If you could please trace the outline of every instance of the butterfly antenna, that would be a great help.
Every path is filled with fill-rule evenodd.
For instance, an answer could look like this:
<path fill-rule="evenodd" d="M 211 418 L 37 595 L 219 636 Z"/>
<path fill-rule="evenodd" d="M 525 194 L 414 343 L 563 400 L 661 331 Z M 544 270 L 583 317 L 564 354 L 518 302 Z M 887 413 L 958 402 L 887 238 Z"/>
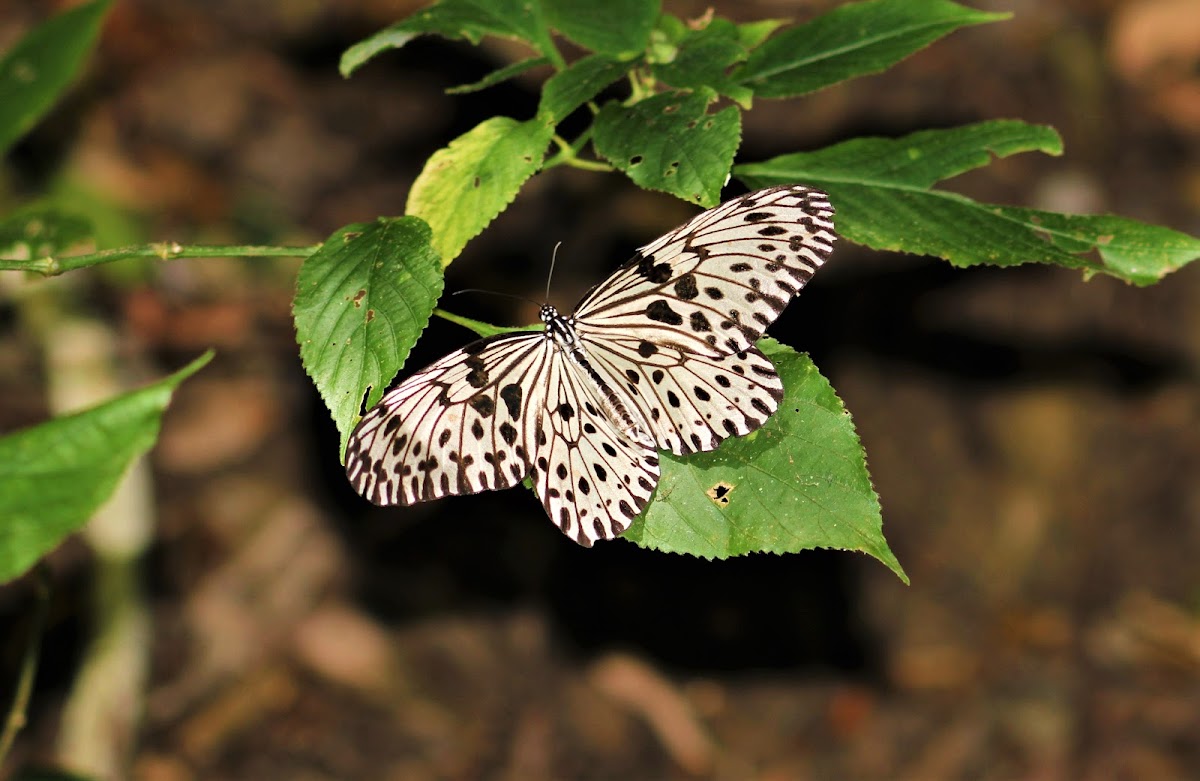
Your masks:
<path fill-rule="evenodd" d="M 526 297 L 518 295 L 503 292 L 474 288 L 467 288 L 454 291 L 449 294 L 453 296 L 468 293 L 479 293 L 492 295 L 506 297 L 526 302 L 540 307 L 538 303 Z"/>
<path fill-rule="evenodd" d="M 545 296 L 545 300 L 548 301 L 549 299 L 551 283 L 557 256 L 557 251 L 563 242 L 559 241 L 555 246 L 552 255 L 552 259 L 546 285 Z"/>

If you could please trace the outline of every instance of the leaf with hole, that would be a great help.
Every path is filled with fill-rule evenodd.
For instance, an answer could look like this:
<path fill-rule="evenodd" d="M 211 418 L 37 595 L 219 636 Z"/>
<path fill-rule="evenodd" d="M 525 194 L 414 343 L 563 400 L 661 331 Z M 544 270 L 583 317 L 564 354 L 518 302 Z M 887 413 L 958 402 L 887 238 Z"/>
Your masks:
<path fill-rule="evenodd" d="M 612 101 L 602 107 L 594 122 L 594 143 L 596 151 L 642 187 L 668 192 L 691 202 L 710 207 L 719 202 L 721 190 L 727 179 L 741 136 L 740 111 L 732 106 L 710 114 L 708 108 L 714 96 L 711 90 L 702 89 L 691 93 L 677 92 L 658 94 L 627 107 Z"/>
<path fill-rule="evenodd" d="M 360 416 L 364 389 L 369 389 L 366 406 L 374 405 L 401 367 L 426 325 L 445 284 L 437 254 L 431 246 L 429 226 L 415 217 L 402 217 L 349 225 L 335 232 L 318 251 L 306 259 L 300 269 L 294 303 L 294 315 L 302 362 L 330 411 L 341 435 L 343 452 L 346 438 Z"/>
<path fill-rule="evenodd" d="M 807 356 L 769 338 L 757 344 L 772 361 L 783 381 L 785 394 L 780 406 L 763 427 L 748 436 L 727 438 L 716 450 L 682 458 L 661 453 L 662 475 L 653 501 L 623 537 L 641 546 L 668 552 L 687 553 L 706 558 L 724 558 L 755 552 L 785 553 L 820 548 L 860 551 L 873 556 L 907 582 L 906 576 L 883 538 L 881 510 L 866 467 L 865 456 L 851 419 L 833 389 Z"/>

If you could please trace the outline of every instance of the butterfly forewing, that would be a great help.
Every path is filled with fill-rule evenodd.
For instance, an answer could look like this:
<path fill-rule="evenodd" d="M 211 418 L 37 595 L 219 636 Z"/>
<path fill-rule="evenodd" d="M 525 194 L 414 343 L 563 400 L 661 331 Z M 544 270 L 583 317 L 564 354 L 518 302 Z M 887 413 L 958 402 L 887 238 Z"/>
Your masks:
<path fill-rule="evenodd" d="M 831 252 L 834 239 L 831 204 L 823 193 L 803 186 L 791 185 L 765 189 L 733 200 L 701 214 L 688 223 L 637 251 L 632 259 L 587 294 L 575 314 L 581 336 L 599 336 L 606 332 L 659 344 L 671 342 L 693 352 L 714 355 L 739 352 L 751 346 L 809 280 Z"/>
<path fill-rule="evenodd" d="M 442 497 L 509 487 L 520 482 L 528 474 L 532 453 L 527 411 L 541 409 L 545 394 L 544 376 L 554 350 L 539 333 L 508 334 L 478 341 L 450 354 L 393 388 L 365 415 L 349 439 L 346 462 L 347 475 L 358 492 L 377 505 L 408 504 Z"/>
<path fill-rule="evenodd" d="M 356 489 L 376 504 L 400 504 L 512 486 L 528 475 L 550 518 L 572 539 L 585 546 L 620 535 L 650 500 L 659 479 L 658 447 L 680 455 L 714 449 L 723 439 L 755 431 L 776 410 L 784 390 L 771 362 L 752 345 L 829 256 L 834 239 L 832 209 L 824 193 L 797 185 L 766 188 L 713 208 L 637 252 L 633 258 L 589 292 L 569 319 L 543 306 L 544 333 L 511 334 L 482 340 L 451 354 L 402 382 L 365 416 L 350 438 L 345 467 Z"/>

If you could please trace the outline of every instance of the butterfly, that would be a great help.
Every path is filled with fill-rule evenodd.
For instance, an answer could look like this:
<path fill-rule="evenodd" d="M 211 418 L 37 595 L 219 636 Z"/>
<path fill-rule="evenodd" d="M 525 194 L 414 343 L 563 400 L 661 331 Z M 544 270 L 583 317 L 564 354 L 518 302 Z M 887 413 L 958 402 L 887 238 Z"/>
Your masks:
<path fill-rule="evenodd" d="M 831 254 L 835 238 L 832 207 L 824 193 L 798 184 L 767 188 L 738 197 L 707 211 L 637 251 L 630 260 L 589 291 L 569 317 L 547 304 L 540 308 L 543 331 L 507 333 L 475 341 L 405 379 L 364 415 L 347 443 L 347 477 L 359 493 L 377 505 L 408 505 L 437 498 L 512 487 L 528 477 L 549 516 L 569 538 L 584 546 L 622 534 L 650 500 L 660 477 L 659 449 L 680 455 L 713 450 L 725 438 L 744 435 L 762 426 L 778 406 L 784 388 L 771 362 L 753 345 Z"/>

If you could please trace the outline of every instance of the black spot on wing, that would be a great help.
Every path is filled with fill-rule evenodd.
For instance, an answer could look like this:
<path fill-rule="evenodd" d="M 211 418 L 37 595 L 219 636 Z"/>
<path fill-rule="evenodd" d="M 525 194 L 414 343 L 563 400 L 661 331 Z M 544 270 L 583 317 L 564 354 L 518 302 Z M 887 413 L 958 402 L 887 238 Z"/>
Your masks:
<path fill-rule="evenodd" d="M 657 346 L 650 342 L 642 340 L 638 346 L 637 351 L 640 356 L 644 358 L 648 358 L 659 351 L 658 350 Z"/>
<path fill-rule="evenodd" d="M 481 394 L 472 398 L 468 404 L 483 417 L 489 417 L 493 415 L 495 411 L 495 402 L 491 397 Z"/>
<path fill-rule="evenodd" d="M 511 419 L 518 419 L 520 414 L 523 392 L 522 388 L 516 384 L 508 384 L 503 387 L 500 392 L 500 397 L 505 403 L 508 412 Z"/>
<path fill-rule="evenodd" d="M 698 332 L 707 332 L 712 330 L 711 325 L 704 313 L 700 311 L 693 311 L 689 318 L 689 323 L 693 331 Z"/>
<path fill-rule="evenodd" d="M 683 320 L 682 316 L 670 307 L 667 301 L 663 299 L 659 299 L 650 303 L 646 309 L 646 316 L 650 319 L 670 325 L 678 325 L 682 324 Z"/>
<path fill-rule="evenodd" d="M 680 277 L 674 285 L 675 294 L 682 300 L 694 300 L 699 294 L 699 292 L 694 274 L 689 273 Z"/>
<path fill-rule="evenodd" d="M 671 276 L 671 267 L 666 263 L 655 263 L 655 258 L 652 256 L 643 257 L 639 255 L 635 255 L 633 266 L 636 273 L 653 283 L 660 284 L 667 282 Z"/>
<path fill-rule="evenodd" d="M 471 355 L 464 363 L 470 370 L 465 379 L 468 384 L 477 389 L 484 387 L 488 383 L 489 377 L 486 365 L 482 358 L 477 355 Z"/>

